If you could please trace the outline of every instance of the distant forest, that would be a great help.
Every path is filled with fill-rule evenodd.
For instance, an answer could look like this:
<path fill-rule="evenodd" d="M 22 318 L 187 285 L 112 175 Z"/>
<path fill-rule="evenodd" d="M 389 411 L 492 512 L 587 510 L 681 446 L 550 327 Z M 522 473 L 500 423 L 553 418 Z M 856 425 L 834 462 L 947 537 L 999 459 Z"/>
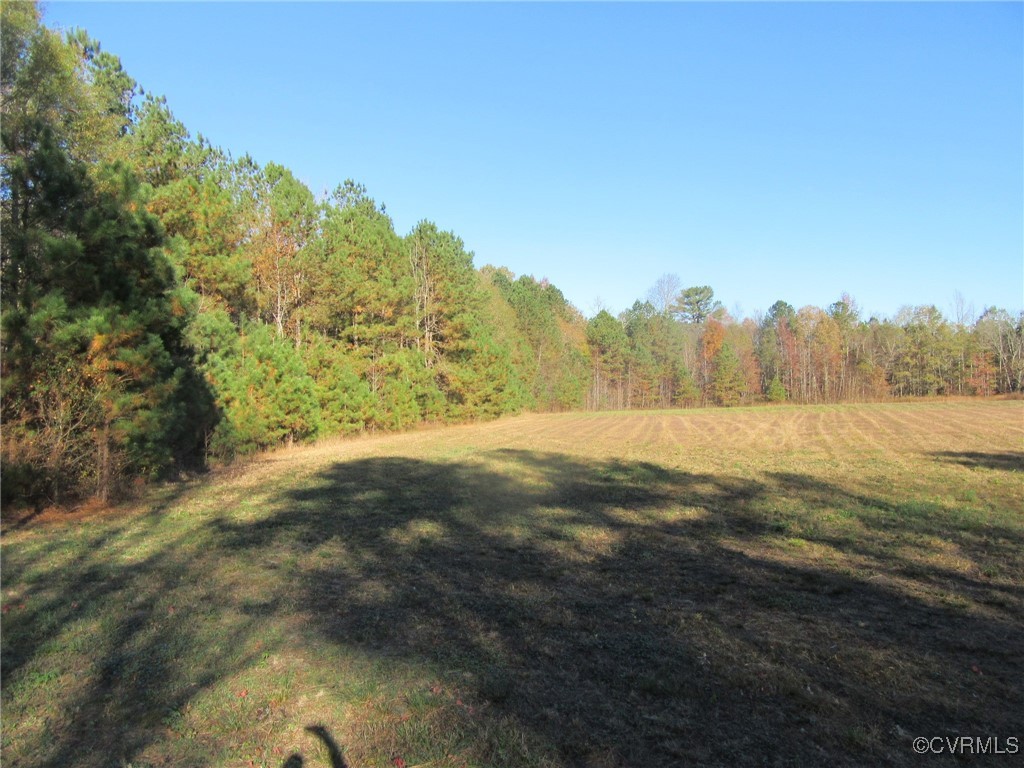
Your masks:
<path fill-rule="evenodd" d="M 669 274 L 618 318 L 603 310 L 589 321 L 549 282 L 493 266 L 476 267 L 459 236 L 424 220 L 403 236 L 362 185 L 347 180 L 321 201 L 283 166 L 234 157 L 178 122 L 164 99 L 142 90 L 112 55 L 81 31 L 62 33 L 44 27 L 36 4 L 11 2 L 2 5 L 2 421 L 3 497 L 57 503 L 94 494 L 105 500 L 131 484 L 270 447 L 369 430 L 400 430 L 422 422 L 464 421 L 529 410 L 660 408 L 776 402 L 820 403 L 937 395 L 988 395 L 1020 391 L 1024 383 L 1024 318 L 996 308 L 949 319 L 933 306 L 907 308 L 891 319 L 863 318 L 849 296 L 823 308 L 775 302 L 763 317 L 731 318 L 707 286 L 687 286 Z"/>

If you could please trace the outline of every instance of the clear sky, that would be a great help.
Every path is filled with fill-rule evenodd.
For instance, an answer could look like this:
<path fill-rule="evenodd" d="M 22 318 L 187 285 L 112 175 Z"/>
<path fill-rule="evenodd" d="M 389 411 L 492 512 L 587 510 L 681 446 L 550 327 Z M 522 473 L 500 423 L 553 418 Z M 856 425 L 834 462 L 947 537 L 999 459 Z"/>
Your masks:
<path fill-rule="evenodd" d="M 629 306 L 664 273 L 677 273 L 685 285 L 709 284 L 726 307 L 748 315 L 781 300 L 824 307 L 848 291 L 867 315 L 893 315 L 902 304 L 935 304 L 950 316 L 957 291 L 978 311 L 991 304 L 1016 312 L 1024 308 L 1024 5 L 1017 3 L 707 3 L 635 4 L 51 3 L 43 4 L 46 24 L 88 29 L 147 90 L 163 95 L 184 125 L 232 153 L 285 164 L 318 195 L 353 177 L 386 207 L 401 235 L 425 218 L 461 236 L 477 260 L 550 279 L 587 315 L 601 302 L 615 313 Z"/>

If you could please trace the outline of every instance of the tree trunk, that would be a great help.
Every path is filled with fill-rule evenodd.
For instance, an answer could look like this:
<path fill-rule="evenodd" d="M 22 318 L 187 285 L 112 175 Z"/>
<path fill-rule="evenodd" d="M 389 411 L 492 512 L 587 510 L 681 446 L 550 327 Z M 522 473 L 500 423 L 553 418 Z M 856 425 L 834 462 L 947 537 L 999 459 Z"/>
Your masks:
<path fill-rule="evenodd" d="M 97 497 L 105 504 L 110 498 L 112 472 L 111 467 L 110 442 L 110 420 L 105 420 L 99 437 L 97 449 Z"/>

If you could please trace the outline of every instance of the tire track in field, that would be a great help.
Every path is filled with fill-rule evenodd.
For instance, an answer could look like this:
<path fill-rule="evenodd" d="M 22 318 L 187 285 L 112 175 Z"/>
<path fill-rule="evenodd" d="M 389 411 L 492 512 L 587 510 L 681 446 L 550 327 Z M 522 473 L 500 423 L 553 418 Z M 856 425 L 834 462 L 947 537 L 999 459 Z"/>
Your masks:
<path fill-rule="evenodd" d="M 757 431 L 758 450 L 762 455 L 770 456 L 777 452 L 782 439 L 782 434 L 784 426 L 784 416 L 777 408 L 768 413 Z"/>
<path fill-rule="evenodd" d="M 1024 406 L 1015 407 L 1014 403 L 1000 403 L 996 408 L 987 408 L 978 403 L 950 403 L 943 406 L 943 419 L 950 429 L 954 443 L 951 447 L 963 447 L 965 442 L 970 442 L 973 447 L 990 449 L 996 447 L 1019 451 L 1024 445 Z"/>
<path fill-rule="evenodd" d="M 982 437 L 977 420 L 968 418 L 956 407 L 910 404 L 900 415 L 900 422 L 908 432 L 913 432 L 913 444 L 906 446 L 924 454 L 932 454 L 944 448 L 963 450 L 971 445 L 980 445 L 991 450 L 991 441 Z"/>
<path fill-rule="evenodd" d="M 917 438 L 916 448 L 923 453 L 931 453 L 946 447 L 963 448 L 965 443 L 971 443 L 978 432 L 979 424 L 964 416 L 959 410 L 945 405 L 930 404 L 919 407 L 909 405 L 904 415 L 904 422 L 910 428 L 915 430 Z"/>
<path fill-rule="evenodd" d="M 904 470 L 907 466 L 907 462 L 899 456 L 899 452 L 895 451 L 894 446 L 901 444 L 902 436 L 891 424 L 893 421 L 890 406 L 882 406 L 877 407 L 865 406 L 862 414 L 865 420 L 870 424 L 877 436 L 873 438 L 867 437 L 872 433 L 864 432 L 871 446 L 876 446 L 885 459 L 897 465 Z M 881 407 L 887 408 L 882 412 Z"/>
<path fill-rule="evenodd" d="M 691 448 L 703 445 L 703 442 L 706 437 L 707 431 L 703 426 L 703 416 L 697 412 L 687 415 L 686 422 L 686 432 L 689 444 Z"/>
<path fill-rule="evenodd" d="M 709 419 L 707 414 L 701 414 L 701 423 L 703 427 L 702 434 L 709 446 L 718 449 L 726 448 L 731 441 L 729 439 L 729 432 L 723 428 L 722 419 Z"/>
<path fill-rule="evenodd" d="M 840 418 L 838 425 L 837 432 L 845 438 L 844 443 L 851 455 L 865 456 L 874 453 L 884 456 L 886 452 L 883 446 L 879 445 L 864 424 L 864 409 L 861 405 L 852 407 L 844 407 L 836 413 Z"/>
<path fill-rule="evenodd" d="M 531 445 L 535 443 L 540 442 L 546 437 L 551 430 L 551 424 L 553 420 L 559 420 L 560 414 L 546 414 L 533 416 L 528 429 L 517 432 L 515 436 L 515 442 L 520 444 L 527 443 Z"/>
<path fill-rule="evenodd" d="M 767 427 L 765 419 L 752 418 L 753 414 L 748 411 L 731 414 L 736 427 L 732 431 L 733 445 L 738 440 L 744 449 L 757 451 L 760 449 L 762 431 Z"/>
<path fill-rule="evenodd" d="M 659 432 L 658 434 L 659 444 L 663 446 L 666 453 L 670 455 L 682 453 L 685 449 L 680 437 L 678 426 L 678 416 L 661 413 L 658 417 L 657 422 L 659 426 Z"/>
<path fill-rule="evenodd" d="M 688 451 L 692 451 L 692 426 L 689 420 L 683 415 L 676 415 L 671 418 L 669 429 L 669 433 L 670 437 L 677 449 L 680 458 L 686 455 Z"/>
<path fill-rule="evenodd" d="M 630 428 L 628 433 L 627 442 L 632 445 L 635 450 L 637 446 L 642 444 L 642 438 L 645 432 L 644 423 L 646 420 L 646 416 L 639 417 L 627 418 L 630 423 Z"/>
<path fill-rule="evenodd" d="M 720 443 L 739 456 L 757 457 L 775 448 L 771 437 L 776 431 L 774 414 L 766 413 L 762 414 L 749 410 L 730 413 L 728 419 L 722 422 L 721 426 L 726 433 L 726 438 Z"/>
<path fill-rule="evenodd" d="M 654 422 L 656 429 L 656 433 L 657 444 L 665 449 L 672 448 L 672 442 L 669 436 L 667 426 L 667 422 L 664 414 L 657 414 L 654 418 Z"/>
<path fill-rule="evenodd" d="M 589 446 L 600 443 L 602 438 L 615 427 L 611 422 L 614 418 L 611 414 L 598 416 L 591 420 L 588 424 L 589 429 L 580 430 L 582 431 L 573 437 L 577 441 L 583 440 L 588 442 Z"/>
<path fill-rule="evenodd" d="M 786 434 L 792 420 L 791 416 L 781 409 L 773 409 L 761 418 L 755 418 L 753 414 L 749 414 L 750 430 L 751 438 L 750 443 L 753 450 L 762 455 L 771 455 L 777 453 L 785 440 Z"/>
<path fill-rule="evenodd" d="M 583 414 L 564 417 L 551 417 L 546 424 L 550 428 L 539 437 L 540 443 L 545 447 L 554 447 L 575 454 L 589 455 L 595 443 L 600 443 L 600 437 L 607 427 L 605 418 L 599 415 Z M 527 448 L 541 447 L 532 445 Z"/>
<path fill-rule="evenodd" d="M 754 420 L 759 424 L 759 428 L 754 432 L 758 443 L 758 449 L 763 453 L 771 455 L 778 451 L 782 441 L 786 420 L 784 412 L 779 409 L 775 409 L 763 419 Z"/>
<path fill-rule="evenodd" d="M 624 448 L 624 441 L 619 435 L 625 424 L 635 430 L 636 414 L 615 413 L 599 414 L 575 419 L 564 425 L 572 430 L 568 438 L 560 432 L 558 442 L 560 446 L 565 446 L 574 454 L 588 456 L 602 456 L 617 455 Z"/>
<path fill-rule="evenodd" d="M 646 414 L 645 419 L 644 428 L 642 434 L 641 440 L 644 445 L 652 447 L 660 446 L 664 442 L 659 438 L 663 430 L 660 424 L 660 418 L 654 414 Z"/>
<path fill-rule="evenodd" d="M 926 420 L 926 425 L 935 421 L 941 422 L 944 433 L 957 443 L 961 443 L 964 437 L 974 438 L 987 445 L 998 442 L 1000 437 L 1014 430 L 1007 430 L 1008 424 L 1004 417 L 1015 410 L 1020 426 L 1017 430 L 1019 436 L 1024 437 L 1024 413 L 1017 409 L 992 408 L 979 407 L 980 403 L 963 403 L 951 402 L 932 406 L 932 420 L 927 420 L 928 412 L 914 410 L 920 420 Z"/>
<path fill-rule="evenodd" d="M 787 414 L 789 417 L 782 427 L 780 437 L 779 450 L 785 452 L 790 452 L 794 450 L 802 435 L 803 426 L 807 419 L 807 412 L 791 407 L 792 409 Z"/>
<path fill-rule="evenodd" d="M 706 414 L 701 412 L 696 412 L 687 416 L 686 422 L 688 450 L 692 452 L 708 450 L 710 446 L 717 445 L 717 433 L 713 424 L 709 425 Z"/>
<path fill-rule="evenodd" d="M 948 422 L 949 414 L 941 412 L 945 410 L 941 406 L 937 407 L 931 405 L 923 406 L 928 410 L 918 410 L 914 404 L 908 404 L 907 408 L 901 412 L 899 421 L 907 431 L 913 434 L 915 441 L 915 447 L 921 450 L 934 446 L 939 439 L 951 435 L 955 437 L 963 432 L 956 429 L 951 429 Z"/>
<path fill-rule="evenodd" d="M 838 404 L 834 411 L 835 416 L 833 439 L 840 445 L 839 460 L 841 464 L 850 460 L 879 462 L 889 460 L 894 456 L 895 434 L 890 430 L 886 431 L 887 438 L 880 434 L 878 423 L 869 421 L 868 415 L 870 406 Z"/>
<path fill-rule="evenodd" d="M 819 410 L 815 413 L 816 419 L 816 434 L 821 446 L 821 450 L 825 453 L 829 461 L 833 463 L 838 463 L 838 458 L 844 454 L 841 446 L 837 447 L 837 441 L 842 440 L 843 431 L 838 428 L 837 418 L 839 414 L 834 406 L 830 406 L 823 410 Z"/>
<path fill-rule="evenodd" d="M 1000 430 L 989 430 L 958 407 L 941 404 L 906 403 L 891 405 L 885 411 L 882 417 L 887 419 L 891 425 L 887 428 L 891 436 L 891 444 L 900 446 L 900 453 L 928 455 L 945 448 L 962 450 L 969 445 L 976 445 L 990 450 L 993 446 L 991 440 Z"/>
<path fill-rule="evenodd" d="M 614 444 L 621 450 L 632 446 L 638 432 L 640 419 L 637 414 L 616 413 L 607 417 L 605 421 L 606 429 L 602 435 L 605 439 Z"/>

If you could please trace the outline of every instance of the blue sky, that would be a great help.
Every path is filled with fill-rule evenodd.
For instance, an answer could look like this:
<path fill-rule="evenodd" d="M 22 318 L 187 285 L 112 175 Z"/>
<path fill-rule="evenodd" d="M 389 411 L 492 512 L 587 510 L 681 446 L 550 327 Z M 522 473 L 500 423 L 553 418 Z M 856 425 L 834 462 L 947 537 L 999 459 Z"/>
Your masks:
<path fill-rule="evenodd" d="M 233 153 L 285 164 L 318 195 L 350 177 L 366 185 L 403 234 L 424 218 L 461 236 L 480 266 L 488 262 L 551 280 L 587 315 L 601 302 L 615 313 L 643 297 L 662 273 L 677 273 L 684 285 L 709 284 L 726 307 L 748 315 L 781 300 L 824 307 L 848 291 L 867 315 L 892 315 L 904 304 L 934 304 L 950 315 L 957 291 L 978 311 L 991 304 L 1019 312 L 1024 300 L 1024 5 L 959 3 L 352 4 L 346 3 L 51 3 L 43 4 L 46 24 L 86 28 L 147 90 L 163 95 L 186 126 Z"/>

